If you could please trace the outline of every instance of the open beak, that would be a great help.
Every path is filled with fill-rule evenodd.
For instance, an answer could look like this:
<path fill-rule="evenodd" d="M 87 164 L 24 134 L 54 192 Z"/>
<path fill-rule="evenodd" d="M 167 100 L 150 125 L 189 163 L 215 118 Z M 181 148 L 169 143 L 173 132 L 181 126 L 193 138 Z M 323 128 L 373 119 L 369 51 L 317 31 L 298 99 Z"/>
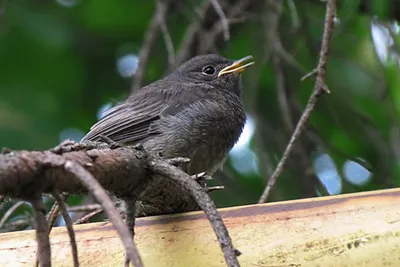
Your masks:
<path fill-rule="evenodd" d="M 253 57 L 251 56 L 247 56 L 237 60 L 230 65 L 224 68 L 218 73 L 218 77 L 219 77 L 225 74 L 232 73 L 240 73 L 246 69 L 248 67 L 254 64 Z"/>

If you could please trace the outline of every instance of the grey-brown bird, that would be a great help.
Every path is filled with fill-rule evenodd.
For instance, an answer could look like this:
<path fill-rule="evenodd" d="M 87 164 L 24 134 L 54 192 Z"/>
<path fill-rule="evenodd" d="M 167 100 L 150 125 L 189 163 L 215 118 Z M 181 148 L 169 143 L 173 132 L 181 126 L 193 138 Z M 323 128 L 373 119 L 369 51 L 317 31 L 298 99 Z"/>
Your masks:
<path fill-rule="evenodd" d="M 186 157 L 190 159 L 187 169 L 188 174 L 197 174 L 203 172 L 211 175 L 221 167 L 225 160 L 229 151 L 237 141 L 243 129 L 246 120 L 246 116 L 240 98 L 240 73 L 253 64 L 252 57 L 248 56 L 238 60 L 230 60 L 215 54 L 207 54 L 194 57 L 183 64 L 175 71 L 163 78 L 135 91 L 126 101 L 106 111 L 103 118 L 91 127 L 90 132 L 81 140 L 101 141 L 101 136 L 105 136 L 120 144 L 126 145 L 141 144 L 148 152 L 160 154 L 165 158 Z M 140 197 L 137 207 L 139 215 L 154 215 L 175 213 L 200 209 L 193 198 L 175 183 L 161 177 L 153 180 Z"/>

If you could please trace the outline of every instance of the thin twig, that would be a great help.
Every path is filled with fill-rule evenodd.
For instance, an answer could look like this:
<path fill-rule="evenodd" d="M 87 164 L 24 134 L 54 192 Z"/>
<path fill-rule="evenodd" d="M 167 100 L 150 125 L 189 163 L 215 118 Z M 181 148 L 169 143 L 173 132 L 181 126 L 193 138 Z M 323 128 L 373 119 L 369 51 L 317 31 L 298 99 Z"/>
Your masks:
<path fill-rule="evenodd" d="M 49 233 L 51 232 L 52 228 L 54 225 L 59 214 L 59 206 L 57 202 L 55 202 L 49 212 L 47 216 L 47 220 L 49 225 Z"/>
<path fill-rule="evenodd" d="M 69 216 L 65 203 L 65 197 L 63 197 L 55 190 L 53 194 L 52 194 L 58 204 L 60 210 L 66 226 L 69 235 L 72 252 L 74 267 L 78 267 L 79 266 L 78 253 L 77 245 L 75 237 L 75 234 L 73 229 L 71 217 Z"/>
<path fill-rule="evenodd" d="M 295 68 L 296 69 L 301 73 L 306 73 L 306 68 L 297 61 L 293 55 L 292 55 L 288 52 L 286 50 L 283 46 L 281 41 L 279 39 L 279 42 L 277 42 L 274 48 L 275 48 L 275 52 L 279 54 L 284 61 Z"/>
<path fill-rule="evenodd" d="M 84 205 L 69 207 L 67 207 L 67 211 L 70 212 L 91 212 L 98 209 L 101 209 L 101 205 L 97 204 L 86 204 L 88 205 Z"/>
<path fill-rule="evenodd" d="M 119 212 L 106 192 L 102 187 L 98 181 L 94 178 L 92 174 L 80 165 L 72 161 L 67 161 L 64 166 L 65 170 L 75 175 L 85 186 L 92 195 L 99 203 L 104 209 L 117 231 L 124 245 L 127 255 L 132 263 L 137 267 L 143 267 L 143 264 L 136 246 L 126 225 L 121 218 Z"/>
<path fill-rule="evenodd" d="M 207 12 L 211 5 L 210 1 L 205 1 L 203 5 L 199 9 L 198 15 L 188 27 L 182 39 L 182 41 L 176 54 L 175 62 L 174 66 L 170 67 L 169 70 L 170 71 L 190 57 L 190 54 L 197 35 L 201 30 L 204 19 L 205 20 Z"/>
<path fill-rule="evenodd" d="M 19 207 L 23 204 L 25 204 L 25 201 L 19 201 L 17 202 L 11 206 L 3 216 L 0 221 L 0 228 L 2 227 L 7 220 L 18 208 Z"/>
<path fill-rule="evenodd" d="M 155 160 L 151 163 L 152 171 L 167 178 L 171 179 L 182 186 L 191 193 L 193 197 L 201 208 L 205 213 L 212 226 L 224 255 L 227 266 L 232 267 L 240 266 L 237 257 L 240 253 L 233 245 L 227 229 L 223 222 L 222 218 L 215 205 L 207 193 L 206 194 L 207 189 L 202 188 L 192 177 L 178 168 L 170 165 L 162 161 Z"/>
<path fill-rule="evenodd" d="M 89 220 L 91 218 L 103 212 L 103 208 L 99 208 L 89 213 L 77 220 L 73 223 L 74 225 L 87 223 Z"/>
<path fill-rule="evenodd" d="M 48 226 L 45 214 L 45 207 L 43 202 L 41 193 L 36 193 L 31 199 L 27 200 L 31 203 L 35 213 L 35 218 L 36 238 L 38 246 L 37 250 L 37 254 L 38 262 L 41 267 L 51 267 L 51 251 L 49 239 Z"/>
<path fill-rule="evenodd" d="M 276 86 L 278 93 L 278 101 L 281 108 L 281 110 L 283 117 L 285 127 L 288 133 L 288 134 L 293 131 L 292 115 L 290 109 L 286 91 L 285 87 L 284 74 L 283 76 L 282 66 L 279 55 L 278 55 L 274 53 L 272 56 L 273 65 L 275 73 Z"/>
<path fill-rule="evenodd" d="M 59 206 L 57 202 L 54 202 L 51 208 L 46 217 L 47 223 L 49 228 L 48 229 L 49 236 L 55 223 L 59 214 Z M 35 265 L 35 267 L 38 267 L 39 265 L 39 261 L 38 254 L 36 254 Z"/>
<path fill-rule="evenodd" d="M 210 51 L 215 45 L 217 39 L 221 32 L 222 31 L 223 33 L 224 28 L 220 21 L 216 22 L 218 23 L 214 23 L 213 27 L 208 32 L 203 35 L 206 35 L 202 39 L 201 45 L 199 49 L 199 53 L 206 53 Z M 248 6 L 251 2 L 250 0 L 242 0 L 237 2 L 233 5 L 231 7 L 228 11 L 227 14 L 227 22 L 229 23 L 236 20 L 235 18 L 240 15 L 244 13 L 243 12 Z"/>
<path fill-rule="evenodd" d="M 23 230 L 32 225 L 32 218 L 31 218 L 27 217 L 29 218 L 23 219 L 14 220 L 8 223 L 4 224 L 3 228 L 0 231 L 0 233 L 10 232 L 12 231 Z"/>
<path fill-rule="evenodd" d="M 158 12 L 158 22 L 161 29 L 168 54 L 168 60 L 169 66 L 173 66 L 175 61 L 175 50 L 173 42 L 166 23 L 165 18 L 165 12 Z M 156 5 L 165 5 L 165 4 L 162 0 L 158 0 Z M 164 7 L 158 7 L 158 9 L 162 9 L 160 10 L 167 9 Z"/>
<path fill-rule="evenodd" d="M 323 37 L 320 54 L 319 61 L 316 69 L 317 73 L 316 81 L 313 90 L 306 107 L 295 129 L 283 155 L 274 172 L 270 178 L 267 185 L 264 190 L 264 191 L 259 200 L 259 203 L 264 203 L 267 199 L 272 188 L 283 170 L 287 160 L 291 154 L 294 144 L 299 137 L 311 114 L 320 96 L 325 92 L 325 93 L 329 92 L 325 83 L 325 76 L 327 60 L 329 49 L 329 45 L 333 30 L 335 13 L 335 0 L 328 0 L 327 4 Z"/>
<path fill-rule="evenodd" d="M 145 72 L 153 45 L 155 42 L 158 35 L 159 29 L 160 28 L 159 19 L 160 17 L 164 17 L 167 9 L 166 3 L 161 5 L 157 5 L 156 11 L 154 13 L 147 31 L 139 55 L 139 62 L 138 67 L 134 76 L 132 87 L 132 92 L 142 87 L 144 80 Z"/>
<path fill-rule="evenodd" d="M 227 41 L 230 39 L 229 24 L 228 20 L 223 10 L 218 1 L 219 0 L 210 0 L 215 10 L 220 18 L 223 29 L 223 32 L 224 40 Z"/>
<path fill-rule="evenodd" d="M 279 29 L 279 23 L 282 12 L 282 8 L 283 2 L 279 1 L 270 0 L 266 1 L 265 10 L 267 18 L 263 20 L 264 24 L 265 32 L 265 36 L 268 45 L 268 49 L 265 54 L 272 57 L 272 61 L 275 74 L 275 80 L 276 88 L 278 92 L 278 101 L 280 105 L 283 116 L 285 126 L 288 133 L 293 131 L 292 115 L 291 114 L 286 92 L 285 83 L 281 60 L 281 56 L 278 52 L 280 48 L 283 50 L 282 44 L 280 38 L 278 31 Z"/>

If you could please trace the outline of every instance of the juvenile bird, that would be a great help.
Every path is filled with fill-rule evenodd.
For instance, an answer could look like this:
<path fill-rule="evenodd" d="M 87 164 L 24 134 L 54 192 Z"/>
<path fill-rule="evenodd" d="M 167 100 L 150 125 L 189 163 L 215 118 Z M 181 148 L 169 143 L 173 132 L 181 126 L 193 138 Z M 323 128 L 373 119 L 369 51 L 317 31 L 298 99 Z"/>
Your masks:
<path fill-rule="evenodd" d="M 90 130 L 82 140 L 101 141 L 101 136 L 105 136 L 122 145 L 142 144 L 148 152 L 161 154 L 164 158 L 185 157 L 190 159 L 186 171 L 191 175 L 203 172 L 211 175 L 221 167 L 225 160 L 229 151 L 237 141 L 243 129 L 246 120 L 246 116 L 240 98 L 240 73 L 254 63 L 251 55 L 235 61 L 213 54 L 207 54 L 194 57 L 183 64 L 172 73 L 163 78 L 137 90 L 124 102 L 106 111 L 103 118 L 92 126 Z M 167 179 L 159 177 L 153 180 L 140 197 L 137 206 L 139 215 L 154 215 L 175 213 L 200 209 L 194 199 L 180 187 Z"/>

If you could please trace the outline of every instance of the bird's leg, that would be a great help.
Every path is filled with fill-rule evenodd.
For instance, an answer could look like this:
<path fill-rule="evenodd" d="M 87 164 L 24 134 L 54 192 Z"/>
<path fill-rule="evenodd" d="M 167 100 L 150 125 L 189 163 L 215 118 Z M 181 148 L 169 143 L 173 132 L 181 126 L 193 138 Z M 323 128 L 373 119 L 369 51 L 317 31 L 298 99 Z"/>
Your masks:
<path fill-rule="evenodd" d="M 103 135 L 99 135 L 98 137 L 99 137 L 101 141 L 107 143 L 112 149 L 117 148 L 123 147 L 122 146 L 122 145 L 116 142 L 107 136 Z"/>

